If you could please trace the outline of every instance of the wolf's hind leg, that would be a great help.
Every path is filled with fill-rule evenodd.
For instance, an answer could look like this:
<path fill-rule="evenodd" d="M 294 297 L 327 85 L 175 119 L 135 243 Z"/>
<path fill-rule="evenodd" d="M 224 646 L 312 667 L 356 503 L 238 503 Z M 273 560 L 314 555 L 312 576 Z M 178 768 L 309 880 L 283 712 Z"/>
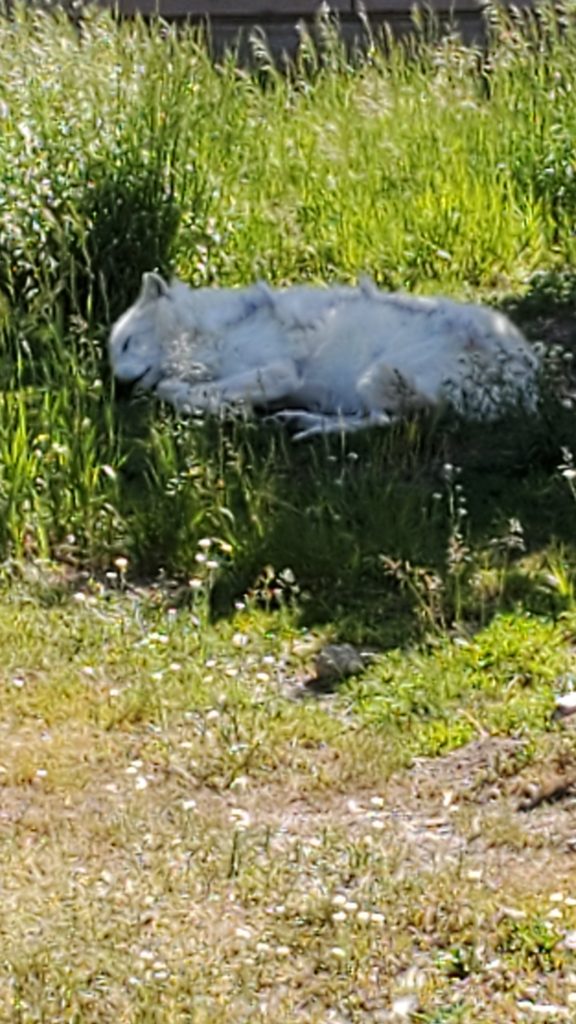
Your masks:
<path fill-rule="evenodd" d="M 421 408 L 429 404 L 429 399 L 418 388 L 412 377 L 386 361 L 381 359 L 371 364 L 360 379 L 357 386 L 357 392 L 364 408 L 372 412 L 405 413 L 409 411 Z"/>
<path fill-rule="evenodd" d="M 298 431 L 292 436 L 292 441 L 300 441 L 314 436 L 338 433 L 343 434 L 351 433 L 377 426 L 382 427 L 389 426 L 394 422 L 394 418 L 383 412 L 374 411 L 366 414 L 339 414 L 327 415 L 320 413 L 314 413 L 303 410 L 282 410 L 268 418 L 286 425 L 296 427 Z"/>

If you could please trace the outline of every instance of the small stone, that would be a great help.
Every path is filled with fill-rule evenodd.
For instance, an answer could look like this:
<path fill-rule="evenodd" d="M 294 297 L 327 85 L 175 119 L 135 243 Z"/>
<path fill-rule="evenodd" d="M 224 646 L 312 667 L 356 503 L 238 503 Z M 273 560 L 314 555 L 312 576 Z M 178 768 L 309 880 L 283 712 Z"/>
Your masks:
<path fill-rule="evenodd" d="M 320 692 L 329 692 L 337 687 L 338 683 L 351 676 L 361 673 L 374 656 L 374 652 L 356 649 L 352 644 L 328 644 L 319 651 L 315 660 L 315 676 L 310 679 L 307 684 L 308 688 Z"/>
<path fill-rule="evenodd" d="M 516 1004 L 519 1009 L 531 1012 L 535 1017 L 548 1018 L 566 1018 L 568 1014 L 567 1008 L 556 1004 L 540 1003 L 535 1003 L 528 1000 L 521 1000 Z"/>
<path fill-rule="evenodd" d="M 556 720 L 568 717 L 576 714 L 576 692 L 571 692 L 558 696 L 555 701 L 555 709 L 552 716 L 553 720 Z"/>
<path fill-rule="evenodd" d="M 403 1020 L 407 1019 L 417 1012 L 419 1003 L 418 997 L 412 994 L 402 996 L 395 999 L 392 1004 L 392 1019 Z"/>

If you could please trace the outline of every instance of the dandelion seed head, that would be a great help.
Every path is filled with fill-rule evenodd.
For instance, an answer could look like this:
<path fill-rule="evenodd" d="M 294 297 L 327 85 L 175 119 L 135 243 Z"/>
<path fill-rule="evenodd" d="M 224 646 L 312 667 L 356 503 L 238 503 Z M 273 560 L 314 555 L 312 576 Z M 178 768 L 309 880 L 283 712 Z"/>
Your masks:
<path fill-rule="evenodd" d="M 251 823 L 251 816 L 246 810 L 236 807 L 238 808 L 231 808 L 229 815 L 231 821 L 238 831 L 242 831 L 248 828 Z"/>
<path fill-rule="evenodd" d="M 247 775 L 243 775 L 235 778 L 230 784 L 230 789 L 232 790 L 236 789 L 240 790 L 244 790 L 248 788 L 250 781 Z"/>

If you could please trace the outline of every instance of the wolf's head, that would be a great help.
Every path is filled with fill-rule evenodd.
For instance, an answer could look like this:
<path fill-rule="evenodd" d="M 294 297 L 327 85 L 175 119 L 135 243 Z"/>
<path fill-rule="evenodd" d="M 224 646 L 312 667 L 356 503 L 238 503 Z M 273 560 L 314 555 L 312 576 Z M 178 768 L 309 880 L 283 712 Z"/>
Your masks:
<path fill-rule="evenodd" d="M 141 391 L 153 388 L 161 377 L 166 345 L 178 337 L 182 330 L 178 307 L 173 299 L 171 287 L 157 273 L 144 273 L 141 290 L 135 302 L 114 324 L 110 334 L 108 346 L 110 363 L 115 377 L 118 381 L 135 386 Z"/>

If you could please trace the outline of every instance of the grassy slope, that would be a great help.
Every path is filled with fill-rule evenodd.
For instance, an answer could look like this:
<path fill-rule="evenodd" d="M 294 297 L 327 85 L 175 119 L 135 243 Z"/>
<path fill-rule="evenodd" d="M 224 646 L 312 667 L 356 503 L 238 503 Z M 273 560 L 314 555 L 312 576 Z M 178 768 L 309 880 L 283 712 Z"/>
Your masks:
<path fill-rule="evenodd" d="M 573 780 L 573 734 L 550 721 L 554 695 L 570 686 L 575 630 L 573 474 L 574 412 L 551 394 L 540 422 L 505 421 L 494 428 L 466 428 L 450 421 L 410 423 L 390 433 L 292 448 L 283 433 L 258 424 L 183 425 L 153 405 L 115 405 L 101 350 L 109 320 L 132 298 L 143 269 L 175 269 L 194 283 L 351 279 L 366 269 L 383 285 L 504 300 L 532 337 L 573 346 L 575 36 L 545 14 L 538 46 L 532 30 L 499 23 L 489 70 L 477 75 L 478 57 L 451 41 L 407 61 L 399 49 L 352 69 L 330 45 L 323 68 L 303 65 L 289 78 L 263 67 L 258 79 L 230 65 L 215 70 L 194 40 L 89 16 L 81 38 L 66 23 L 20 13 L 0 26 L 0 377 L 0 552 L 6 560 L 0 597 L 2 752 L 0 759 L 3 892 L 0 1021 L 382 1021 L 397 998 L 410 997 L 415 1020 L 485 1022 L 532 1020 L 531 1001 L 574 1013 L 570 936 L 576 924 L 570 878 L 570 802 L 518 810 L 553 779 Z M 315 648 L 328 638 L 368 642 L 381 651 L 373 666 L 333 698 L 297 701 Z M 560 353 L 549 360 L 551 379 L 569 364 Z"/>

